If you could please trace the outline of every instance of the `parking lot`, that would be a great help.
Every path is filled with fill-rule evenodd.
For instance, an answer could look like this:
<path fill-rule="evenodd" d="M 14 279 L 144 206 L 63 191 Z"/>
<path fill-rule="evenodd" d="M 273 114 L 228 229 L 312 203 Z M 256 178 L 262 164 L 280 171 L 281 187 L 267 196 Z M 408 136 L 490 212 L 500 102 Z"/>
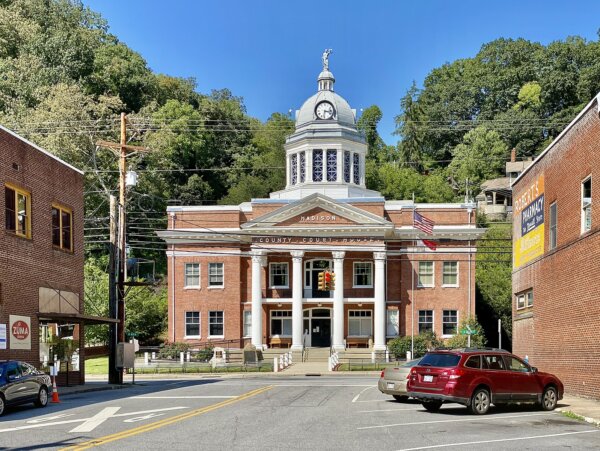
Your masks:
<path fill-rule="evenodd" d="M 444 405 L 439 413 L 428 413 L 416 402 L 399 403 L 377 391 L 374 377 L 267 377 L 162 381 L 143 381 L 136 387 L 120 390 L 79 394 L 63 398 L 61 404 L 54 404 L 45 409 L 22 407 L 11 409 L 0 421 L 0 446 L 4 448 L 59 449 L 83 444 L 108 449 L 205 449 L 214 450 L 237 449 L 375 449 L 379 450 L 456 449 L 556 449 L 568 447 L 575 449 L 599 449 L 600 429 L 555 412 L 546 412 L 524 406 L 501 410 L 493 409 L 486 416 L 475 416 L 459 405 Z"/>

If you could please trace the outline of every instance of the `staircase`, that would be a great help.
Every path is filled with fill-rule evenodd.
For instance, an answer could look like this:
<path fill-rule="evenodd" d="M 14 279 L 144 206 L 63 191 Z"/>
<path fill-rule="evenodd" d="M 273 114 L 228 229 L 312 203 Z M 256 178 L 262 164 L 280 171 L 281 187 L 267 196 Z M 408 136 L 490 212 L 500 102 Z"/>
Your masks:
<path fill-rule="evenodd" d="M 319 362 L 323 362 L 327 363 L 330 355 L 330 348 L 305 348 L 305 362 L 309 362 L 314 363 Z"/>

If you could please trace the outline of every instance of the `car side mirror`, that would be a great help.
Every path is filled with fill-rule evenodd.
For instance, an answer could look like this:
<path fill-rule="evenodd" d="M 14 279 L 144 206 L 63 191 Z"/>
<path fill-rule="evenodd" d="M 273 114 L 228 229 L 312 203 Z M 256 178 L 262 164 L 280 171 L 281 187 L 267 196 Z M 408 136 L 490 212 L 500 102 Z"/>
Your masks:
<path fill-rule="evenodd" d="M 538 372 L 538 368 L 536 367 L 531 367 L 531 372 L 536 373 Z"/>

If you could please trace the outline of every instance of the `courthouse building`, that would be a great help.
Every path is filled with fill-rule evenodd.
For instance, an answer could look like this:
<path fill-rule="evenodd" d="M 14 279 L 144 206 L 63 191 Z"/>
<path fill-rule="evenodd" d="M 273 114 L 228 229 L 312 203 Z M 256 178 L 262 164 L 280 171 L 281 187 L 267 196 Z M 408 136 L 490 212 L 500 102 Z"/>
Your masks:
<path fill-rule="evenodd" d="M 415 204 L 409 200 L 386 200 L 380 193 L 366 188 L 365 177 L 366 142 L 356 125 L 356 113 L 343 98 L 334 91 L 334 78 L 324 58 L 324 67 L 318 78 L 318 92 L 305 101 L 296 115 L 295 131 L 286 140 L 286 189 L 271 193 L 271 197 L 229 206 L 168 206 L 168 229 L 156 233 L 168 243 L 168 340 L 200 346 L 204 343 L 229 341 L 233 347 L 250 342 L 258 347 L 282 346 L 300 350 L 303 346 L 320 347 L 372 346 L 373 350 L 384 350 L 390 338 L 432 329 L 441 338 L 455 335 L 459 321 L 475 313 L 475 241 L 484 231 L 476 228 L 474 206 L 461 204 Z M 432 236 L 412 226 L 414 210 L 434 223 Z M 318 290 L 318 277 L 327 268 L 335 273 L 335 284 L 330 291 Z M 437 250 L 423 245 L 422 237 L 436 242 Z"/>

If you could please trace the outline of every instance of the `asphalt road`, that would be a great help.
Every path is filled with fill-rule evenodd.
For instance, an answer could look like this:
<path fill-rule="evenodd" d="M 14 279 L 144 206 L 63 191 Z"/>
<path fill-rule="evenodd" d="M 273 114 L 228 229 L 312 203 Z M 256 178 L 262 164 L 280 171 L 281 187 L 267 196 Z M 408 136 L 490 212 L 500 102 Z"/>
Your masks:
<path fill-rule="evenodd" d="M 201 449 L 206 450 L 290 450 L 303 449 L 334 450 L 483 449 L 487 450 L 524 449 L 547 450 L 568 448 L 579 450 L 600 449 L 600 429 L 566 417 L 557 412 L 544 412 L 531 407 L 517 407 L 500 411 L 494 408 L 487 416 L 475 416 L 459 405 L 444 405 L 439 413 L 428 413 L 416 402 L 399 403 L 377 391 L 374 377 L 281 377 L 272 377 L 146 381 L 128 389 L 85 393 L 62 398 L 60 404 L 51 404 L 45 409 L 24 406 L 10 409 L 0 420 L 0 449 L 84 449 L 96 446 L 100 449 L 155 450 Z"/>

